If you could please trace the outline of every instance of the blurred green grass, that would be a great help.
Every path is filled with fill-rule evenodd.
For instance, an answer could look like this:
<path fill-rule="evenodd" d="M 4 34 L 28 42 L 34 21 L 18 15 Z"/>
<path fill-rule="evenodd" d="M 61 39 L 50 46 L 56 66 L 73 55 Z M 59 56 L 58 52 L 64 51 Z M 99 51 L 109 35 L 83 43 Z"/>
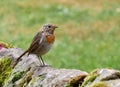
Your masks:
<path fill-rule="evenodd" d="M 56 33 L 56 41 L 51 51 L 47 54 L 43 56 L 46 62 L 54 67 L 61 68 L 72 68 L 90 71 L 96 68 L 111 68 L 120 69 L 120 35 L 120 1 L 118 0 L 110 0 L 112 1 L 106 0 L 97 1 L 91 0 L 75 0 L 70 2 L 69 0 L 62 0 L 58 1 L 54 0 L 20 0 L 22 1 L 16 0 L 2 0 L 0 4 L 0 40 L 11 43 L 23 49 L 24 50 L 28 48 L 30 43 L 31 43 L 33 37 L 42 25 L 49 22 L 53 23 L 59 26 L 60 28 L 56 30 L 55 35 Z"/>

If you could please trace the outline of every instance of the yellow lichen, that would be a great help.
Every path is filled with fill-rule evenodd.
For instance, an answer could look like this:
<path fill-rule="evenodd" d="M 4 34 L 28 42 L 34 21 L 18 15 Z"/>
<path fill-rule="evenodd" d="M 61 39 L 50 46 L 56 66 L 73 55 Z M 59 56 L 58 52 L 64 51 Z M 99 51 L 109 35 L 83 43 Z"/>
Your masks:
<path fill-rule="evenodd" d="M 14 46 L 10 44 L 0 41 L 0 45 L 2 45 L 2 47 L 7 48 L 13 48 Z"/>
<path fill-rule="evenodd" d="M 81 87 L 83 87 L 89 82 L 93 82 L 94 80 L 98 75 L 97 70 L 95 70 L 83 80 L 85 81 L 83 82 Z"/>
<path fill-rule="evenodd" d="M 3 86 L 5 82 L 8 78 L 8 77 L 11 72 L 12 68 L 10 67 L 11 61 L 11 59 L 9 58 L 0 58 L 0 87 L 4 87 Z"/>
<path fill-rule="evenodd" d="M 90 87 L 109 87 L 106 83 L 102 82 L 98 82 L 96 83 L 95 83 L 89 86 Z"/>

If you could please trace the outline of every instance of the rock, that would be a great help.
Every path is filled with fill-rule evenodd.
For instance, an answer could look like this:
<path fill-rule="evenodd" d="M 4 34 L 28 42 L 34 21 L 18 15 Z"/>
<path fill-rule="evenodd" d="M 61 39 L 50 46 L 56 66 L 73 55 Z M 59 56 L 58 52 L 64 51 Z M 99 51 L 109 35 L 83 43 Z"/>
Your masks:
<path fill-rule="evenodd" d="M 36 55 L 30 54 L 29 56 L 25 55 L 22 57 L 22 61 L 19 62 L 14 68 L 14 69 L 11 68 L 11 64 L 15 62 L 15 61 L 23 52 L 22 50 L 18 48 L 12 48 L 7 46 L 11 46 L 8 44 L 2 44 L 0 42 L 0 87 L 120 87 L 120 71 L 112 69 L 98 69 L 89 74 L 87 72 L 73 69 L 57 69 L 53 68 L 48 65 L 44 66 L 41 66 L 42 63 L 41 62 Z"/>
<path fill-rule="evenodd" d="M 28 87 L 35 87 L 39 86 L 44 87 L 63 87 L 68 85 L 71 86 L 77 85 L 77 87 L 78 87 L 79 84 L 82 84 L 78 82 L 82 81 L 83 81 L 83 80 L 87 75 L 87 73 L 85 72 L 79 71 L 81 70 L 67 69 L 54 69 L 50 67 L 47 67 L 39 69 L 39 74 L 38 71 L 34 71 L 36 72 L 35 74 L 36 76 L 32 78 L 32 79 L 28 85 Z M 73 84 L 72 81 L 74 80 L 75 80 Z M 79 79 L 74 79 L 75 77 Z"/>
<path fill-rule="evenodd" d="M 99 69 L 97 70 L 96 70 L 86 77 L 84 83 L 83 82 L 82 87 L 120 87 L 120 71 L 112 69 Z"/>
<path fill-rule="evenodd" d="M 36 55 L 32 55 L 32 54 L 28 56 L 26 54 L 23 58 L 22 56 L 22 61 L 21 61 L 16 65 L 14 69 L 11 70 L 9 76 L 4 85 L 4 87 L 24 87 L 22 86 L 27 87 L 65 87 L 63 86 L 70 87 L 77 87 L 82 84 L 82 83 L 84 79 L 88 74 L 88 73 L 83 71 L 72 69 L 57 69 L 53 68 L 48 65 L 44 67 L 43 66 L 39 66 L 41 65 L 41 61 L 39 61 L 38 57 Z M 1 59 L 4 59 L 6 57 L 10 58 L 12 61 L 13 63 L 14 61 L 15 60 L 20 56 L 23 52 L 21 49 L 16 48 L 12 48 L 6 49 L 7 48 L 2 48 L 0 51 L 0 55 Z"/>

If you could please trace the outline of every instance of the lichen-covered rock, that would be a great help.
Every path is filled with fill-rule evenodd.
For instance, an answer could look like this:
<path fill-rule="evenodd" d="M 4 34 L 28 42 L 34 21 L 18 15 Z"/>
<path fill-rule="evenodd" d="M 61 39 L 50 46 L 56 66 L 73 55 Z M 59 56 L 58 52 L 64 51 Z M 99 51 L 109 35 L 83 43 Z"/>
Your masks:
<path fill-rule="evenodd" d="M 120 71 L 111 69 L 100 69 L 96 70 L 86 77 L 84 82 L 81 87 L 120 87 Z"/>
<path fill-rule="evenodd" d="M 11 64 L 15 62 L 15 61 L 23 52 L 21 49 L 17 48 L 12 48 L 8 46 L 11 46 L 3 43 L 0 43 L 0 87 L 120 87 L 120 71 L 111 69 L 100 69 L 96 70 L 90 74 L 88 76 L 88 73 L 83 71 L 72 69 L 57 69 L 53 68 L 48 65 L 43 67 L 41 62 L 36 55 L 31 54 L 28 56 L 26 55 L 22 57 L 22 61 L 19 62 L 14 68 L 14 69 L 11 68 Z"/>
<path fill-rule="evenodd" d="M 15 47 L 11 44 L 6 43 L 2 41 L 0 41 L 0 50 L 3 48 L 12 48 Z"/>
<path fill-rule="evenodd" d="M 39 59 L 38 59 L 36 55 L 31 55 L 27 57 L 27 55 L 26 55 L 21 59 L 23 60 L 19 62 L 12 71 L 10 75 L 9 76 L 9 77 L 4 86 L 5 87 L 12 87 L 16 86 L 17 87 L 22 87 L 25 83 L 26 85 L 26 82 L 28 78 L 27 76 L 26 78 L 24 77 L 27 75 L 29 74 L 27 73 L 30 73 L 32 69 L 36 68 L 34 67 L 40 65 Z M 3 57 L 9 56 L 9 58 L 11 58 L 12 62 L 15 62 L 13 61 L 17 59 L 15 58 L 18 58 L 20 54 L 22 54 L 23 51 L 20 49 L 16 48 L 12 48 L 8 49 L 4 48 L 0 51 L 0 55 L 1 53 Z M 30 77 L 34 74 L 32 74 L 29 76 Z M 25 81 L 22 80 L 26 79 L 25 80 Z M 11 66 L 10 64 L 9 66 Z"/>
<path fill-rule="evenodd" d="M 4 87 L 3 86 L 5 82 L 9 77 L 9 73 L 10 75 L 12 68 L 11 70 L 10 64 L 11 62 L 10 58 L 6 58 L 8 57 L 4 58 L 0 58 L 0 87 Z"/>
<path fill-rule="evenodd" d="M 84 79 L 88 74 L 85 72 L 79 70 L 71 69 L 56 69 L 49 66 L 49 65 L 44 67 L 39 65 L 43 64 L 39 61 L 38 57 L 36 55 L 32 55 L 32 54 L 28 56 L 26 55 L 22 57 L 22 61 L 19 62 L 15 67 L 15 68 L 11 70 L 11 74 L 10 72 L 8 79 L 5 82 L 4 87 L 42 87 L 40 86 L 45 87 L 66 87 L 64 86 L 69 87 L 77 87 L 82 84 L 82 83 Z M 13 63 L 14 61 L 15 60 L 20 56 L 23 52 L 21 49 L 16 48 L 12 48 L 6 49 L 8 48 L 2 48 L 0 51 L 0 57 L 4 58 L 7 57 L 12 60 Z M 9 66 L 10 68 L 10 63 Z"/>
<path fill-rule="evenodd" d="M 87 75 L 87 73 L 79 70 L 71 69 L 54 69 L 50 67 L 47 67 L 41 68 L 39 66 L 38 70 L 37 68 L 32 79 L 28 85 L 27 87 L 66 87 L 64 86 L 68 87 L 66 86 L 73 87 L 78 87 Z"/>

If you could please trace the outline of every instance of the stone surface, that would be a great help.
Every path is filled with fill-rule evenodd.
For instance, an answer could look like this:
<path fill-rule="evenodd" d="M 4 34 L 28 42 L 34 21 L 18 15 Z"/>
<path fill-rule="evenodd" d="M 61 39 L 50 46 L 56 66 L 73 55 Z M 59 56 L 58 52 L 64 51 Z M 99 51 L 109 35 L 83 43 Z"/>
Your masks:
<path fill-rule="evenodd" d="M 37 76 L 33 76 L 33 77 L 29 84 L 28 83 L 28 87 L 35 87 L 39 86 L 44 87 L 62 87 L 66 86 L 70 84 L 69 81 L 73 79 L 75 77 L 81 75 L 77 81 L 81 80 L 82 81 L 83 81 L 82 77 L 84 77 L 88 74 L 85 72 L 83 72 L 79 70 L 69 69 L 54 69 L 50 67 L 47 67 L 39 69 L 39 72 L 37 71 L 36 70 L 34 74 Z"/>
<path fill-rule="evenodd" d="M 84 81 L 84 85 L 81 87 L 120 87 L 120 71 L 112 69 L 99 69 L 95 71 L 92 73 L 92 74 L 87 77 L 86 77 L 85 81 L 86 79 L 86 84 Z M 92 78 L 93 76 L 93 79 L 90 79 L 90 76 Z M 101 85 L 103 86 L 100 86 Z"/>
<path fill-rule="evenodd" d="M 41 65 L 41 61 L 39 60 L 37 56 L 32 54 L 28 56 L 26 55 L 22 57 L 22 61 L 21 61 L 16 65 L 14 69 L 11 69 L 10 66 L 10 61 L 14 62 L 23 52 L 21 49 L 17 48 L 5 48 L 3 46 L 1 50 L 0 48 L 0 59 L 1 69 L 3 68 L 5 73 L 6 70 L 8 73 L 6 78 L 3 80 L 6 82 L 1 85 L 4 87 L 120 87 L 120 72 L 119 70 L 109 69 L 98 69 L 89 74 L 86 72 L 78 70 L 72 69 L 57 69 L 53 68 L 48 65 L 43 67 L 44 66 L 39 66 Z M 9 63 L 5 63 L 5 65 L 4 64 L 4 61 L 6 61 Z M 9 68 L 4 67 L 2 66 L 7 66 Z M 8 58 L 10 59 L 9 61 Z M 5 59 L 6 57 L 7 59 Z M 2 60 L 2 64 L 1 62 Z"/>
<path fill-rule="evenodd" d="M 83 71 L 72 69 L 56 69 L 49 66 L 42 67 L 42 65 L 40 68 L 41 62 L 36 55 L 32 55 L 32 53 L 30 56 L 24 55 L 26 56 L 22 57 L 22 61 L 19 62 L 12 71 L 10 75 L 9 76 L 8 80 L 5 82 L 4 87 L 24 87 L 22 86 L 27 87 L 62 87 L 66 86 L 68 87 L 72 87 L 76 86 L 77 87 L 82 84 L 82 83 L 84 79 L 88 74 L 88 73 Z M 4 48 L 1 50 L 0 51 L 0 57 L 3 58 L 7 56 L 7 57 L 11 58 L 14 63 L 14 60 L 20 56 L 23 52 L 21 49 L 16 48 L 12 48 L 8 49 Z"/>

